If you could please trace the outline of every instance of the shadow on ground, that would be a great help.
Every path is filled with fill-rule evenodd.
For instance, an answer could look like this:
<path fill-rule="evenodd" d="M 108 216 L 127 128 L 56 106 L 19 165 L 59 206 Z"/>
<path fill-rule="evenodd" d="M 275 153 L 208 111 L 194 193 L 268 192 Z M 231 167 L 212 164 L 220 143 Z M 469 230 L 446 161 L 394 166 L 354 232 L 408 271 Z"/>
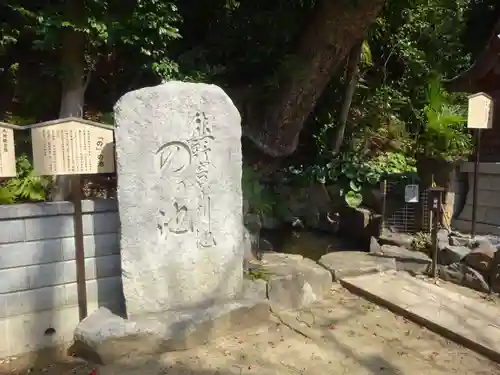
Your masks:
<path fill-rule="evenodd" d="M 274 363 L 270 363 L 262 362 L 258 364 L 249 364 L 244 361 L 229 363 L 223 368 L 212 367 L 208 368 L 200 366 L 196 364 L 182 363 L 163 363 L 155 359 L 151 359 L 129 364 L 106 366 L 97 369 L 97 375 L 160 375 L 164 374 L 173 375 L 240 375 L 244 374 L 273 375 L 303 374 L 312 375 L 322 375 L 330 373 L 339 374 L 346 374 L 351 372 L 348 368 L 339 363 L 332 362 L 324 367 L 314 369 L 293 367 L 288 365 L 281 365 Z M 358 374 L 405 375 L 410 375 L 405 374 L 382 358 L 378 357 L 370 357 L 364 359 L 359 363 L 363 369 L 360 368 Z M 197 361 L 194 357 L 193 362 Z"/>

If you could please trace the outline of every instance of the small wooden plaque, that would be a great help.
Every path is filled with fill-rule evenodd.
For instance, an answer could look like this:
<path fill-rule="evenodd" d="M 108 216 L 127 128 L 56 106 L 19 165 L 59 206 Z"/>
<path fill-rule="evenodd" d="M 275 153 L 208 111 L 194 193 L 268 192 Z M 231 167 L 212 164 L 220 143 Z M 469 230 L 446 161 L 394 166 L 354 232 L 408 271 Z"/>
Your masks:
<path fill-rule="evenodd" d="M 16 170 L 15 143 L 14 142 L 14 128 L 16 127 L 5 123 L 0 123 L 0 178 L 5 178 L 14 177 L 17 175 Z"/>
<path fill-rule="evenodd" d="M 469 96 L 468 115 L 468 120 L 467 124 L 468 128 L 479 129 L 488 129 L 492 128 L 493 120 L 493 115 L 494 103 L 492 97 L 482 92 Z"/>
<path fill-rule="evenodd" d="M 111 173 L 115 172 L 114 151 L 114 130 L 112 126 L 102 124 L 77 118 L 66 118 L 58 120 L 37 124 L 31 126 L 34 168 L 36 175 L 69 175 Z"/>

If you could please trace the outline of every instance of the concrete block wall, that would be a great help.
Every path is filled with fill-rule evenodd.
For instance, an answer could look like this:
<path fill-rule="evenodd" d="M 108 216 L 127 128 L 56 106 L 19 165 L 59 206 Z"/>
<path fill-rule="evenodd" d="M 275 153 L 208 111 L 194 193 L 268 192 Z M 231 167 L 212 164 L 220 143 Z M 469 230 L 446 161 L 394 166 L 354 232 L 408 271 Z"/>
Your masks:
<path fill-rule="evenodd" d="M 482 234 L 490 234 L 500 236 L 500 163 L 480 163 L 478 171 L 478 189 L 477 210 L 476 215 L 477 219 L 476 232 Z M 454 228 L 465 233 L 470 233 L 472 217 L 473 191 L 473 176 L 474 166 L 472 162 L 462 164 L 461 173 L 467 174 L 469 182 L 468 184 L 469 188 L 467 194 L 466 202 L 464 207 L 452 224 Z"/>
<path fill-rule="evenodd" d="M 0 358 L 33 351 L 46 347 L 55 346 L 71 342 L 74 328 L 78 322 L 73 210 L 73 204 L 68 202 L 30 204 L 0 205 Z M 88 304 L 89 314 L 100 306 L 105 306 L 119 312 L 123 306 L 118 233 L 119 223 L 116 201 L 110 200 L 92 201 L 82 201 Z"/>

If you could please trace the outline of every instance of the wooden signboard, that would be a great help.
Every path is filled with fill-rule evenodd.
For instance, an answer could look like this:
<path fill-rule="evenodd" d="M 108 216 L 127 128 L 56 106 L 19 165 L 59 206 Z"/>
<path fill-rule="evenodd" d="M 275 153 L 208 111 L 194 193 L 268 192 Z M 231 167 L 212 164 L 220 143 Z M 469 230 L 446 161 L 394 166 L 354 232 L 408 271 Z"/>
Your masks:
<path fill-rule="evenodd" d="M 67 118 L 41 123 L 30 126 L 32 139 L 34 170 L 37 175 L 71 175 L 109 173 L 115 172 L 114 151 L 114 131 L 112 126 L 102 124 L 77 118 Z"/>
<path fill-rule="evenodd" d="M 86 287 L 82 203 L 80 175 L 85 174 L 114 173 L 115 169 L 114 140 L 114 128 L 110 126 L 77 118 L 65 118 L 58 120 L 36 124 L 29 127 L 31 129 L 34 170 L 36 174 L 50 176 L 73 175 L 74 183 L 72 183 L 72 199 L 74 206 L 75 251 L 77 288 L 80 321 L 87 317 L 87 294 Z"/>
<path fill-rule="evenodd" d="M 484 93 L 480 92 L 470 96 L 469 95 L 468 115 L 468 120 L 467 124 L 468 128 L 479 129 L 488 129 L 492 128 L 493 118 L 493 113 L 494 103 L 492 97 Z"/>
<path fill-rule="evenodd" d="M 14 128 L 18 128 L 17 127 L 4 123 L 0 123 L 0 178 L 7 178 L 16 176 L 16 160 L 15 155 L 14 132 Z"/>

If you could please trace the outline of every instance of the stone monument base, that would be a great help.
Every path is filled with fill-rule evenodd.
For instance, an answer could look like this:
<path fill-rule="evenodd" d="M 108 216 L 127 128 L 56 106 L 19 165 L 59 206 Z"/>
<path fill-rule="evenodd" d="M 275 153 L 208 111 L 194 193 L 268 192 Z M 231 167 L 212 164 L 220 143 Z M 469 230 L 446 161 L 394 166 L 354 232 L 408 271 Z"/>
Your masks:
<path fill-rule="evenodd" d="M 73 352 L 77 355 L 98 364 L 109 364 L 127 356 L 148 355 L 170 351 L 183 350 L 198 346 L 229 333 L 265 323 L 269 320 L 270 310 L 268 301 L 259 299 L 242 299 L 224 303 L 207 308 L 187 311 L 167 311 L 124 319 L 103 307 L 96 311 L 79 323 L 75 330 Z"/>

